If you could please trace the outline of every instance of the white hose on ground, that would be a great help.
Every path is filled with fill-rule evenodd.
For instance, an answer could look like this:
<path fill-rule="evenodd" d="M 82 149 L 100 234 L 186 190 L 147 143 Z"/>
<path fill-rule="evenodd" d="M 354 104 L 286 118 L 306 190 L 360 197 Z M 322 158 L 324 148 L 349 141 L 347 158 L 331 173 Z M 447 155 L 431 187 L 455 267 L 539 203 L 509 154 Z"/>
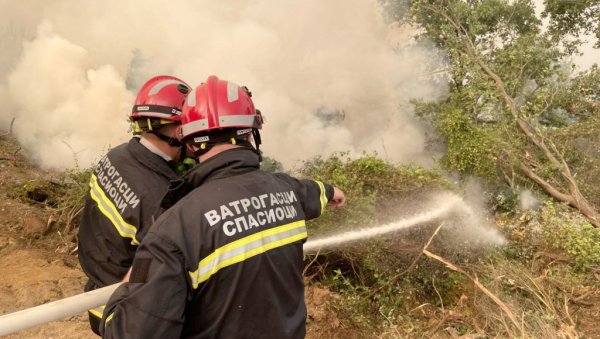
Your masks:
<path fill-rule="evenodd" d="M 71 316 L 76 315 L 105 304 L 108 300 L 114 291 L 121 283 L 119 283 L 63 299 L 2 316 L 0 316 L 0 336 L 2 336 L 36 326 L 65 318 Z"/>

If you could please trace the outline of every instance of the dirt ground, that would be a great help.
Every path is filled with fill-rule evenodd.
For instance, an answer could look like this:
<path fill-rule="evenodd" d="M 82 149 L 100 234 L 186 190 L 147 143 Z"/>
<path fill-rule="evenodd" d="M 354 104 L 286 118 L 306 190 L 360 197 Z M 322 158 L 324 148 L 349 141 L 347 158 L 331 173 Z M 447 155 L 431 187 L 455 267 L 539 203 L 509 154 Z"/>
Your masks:
<path fill-rule="evenodd" d="M 62 235 L 60 224 L 56 222 L 59 211 L 45 203 L 28 202 L 15 195 L 15 191 L 26 182 L 37 179 L 58 180 L 64 174 L 43 171 L 31 164 L 26 158 L 24 151 L 9 134 L 0 130 L 0 315 L 14 312 L 81 293 L 86 280 L 77 260 L 75 230 Z M 324 289 L 309 287 L 306 293 L 306 298 L 309 315 L 307 338 L 334 338 L 338 337 L 353 338 L 352 332 L 343 330 L 327 306 L 332 294 Z M 5 337 L 10 339 L 23 338 L 92 338 L 97 337 L 88 329 L 87 314 L 83 313 L 66 319 L 19 332 Z"/>

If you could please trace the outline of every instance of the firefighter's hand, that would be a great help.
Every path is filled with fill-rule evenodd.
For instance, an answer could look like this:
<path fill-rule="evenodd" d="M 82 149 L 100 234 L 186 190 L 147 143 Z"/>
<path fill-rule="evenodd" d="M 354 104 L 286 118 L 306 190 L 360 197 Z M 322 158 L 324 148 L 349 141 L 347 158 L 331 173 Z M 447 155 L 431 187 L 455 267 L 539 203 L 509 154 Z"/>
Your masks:
<path fill-rule="evenodd" d="M 343 191 L 336 187 L 334 187 L 334 193 L 333 197 L 329 202 L 333 207 L 337 208 L 342 207 L 345 203 L 346 199 Z"/>

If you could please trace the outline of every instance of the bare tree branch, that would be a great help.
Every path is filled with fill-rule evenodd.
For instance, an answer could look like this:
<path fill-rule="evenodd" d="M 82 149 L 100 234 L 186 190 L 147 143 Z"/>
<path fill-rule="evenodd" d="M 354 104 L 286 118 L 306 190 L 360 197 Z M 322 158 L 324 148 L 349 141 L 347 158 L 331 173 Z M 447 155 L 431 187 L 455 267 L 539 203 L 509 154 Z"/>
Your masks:
<path fill-rule="evenodd" d="M 569 202 L 570 204 L 572 197 L 569 195 L 561 192 L 552 185 L 532 171 L 529 167 L 524 164 L 520 165 L 522 171 L 531 179 L 539 185 L 549 194 L 556 199 L 562 201 Z"/>
<path fill-rule="evenodd" d="M 472 281 L 478 289 L 480 289 L 482 292 L 496 303 L 508 317 L 516 328 L 521 332 L 521 338 L 527 338 L 526 334 L 522 325 L 517 319 L 515 315 L 506 304 L 488 289 L 478 280 L 477 276 L 473 277 L 460 268 L 450 262 L 444 258 L 429 251 L 425 249 L 422 251 L 425 255 L 442 263 L 448 268 L 454 271 L 461 273 Z"/>

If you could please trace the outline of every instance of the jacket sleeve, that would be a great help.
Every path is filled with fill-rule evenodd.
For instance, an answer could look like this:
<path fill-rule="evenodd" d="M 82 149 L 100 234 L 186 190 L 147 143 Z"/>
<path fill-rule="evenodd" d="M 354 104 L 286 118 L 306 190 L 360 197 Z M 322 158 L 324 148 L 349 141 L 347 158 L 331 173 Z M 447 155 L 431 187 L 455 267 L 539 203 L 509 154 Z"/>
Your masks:
<path fill-rule="evenodd" d="M 105 309 L 102 321 L 101 332 L 103 338 L 179 338 L 181 333 L 185 317 L 184 313 L 190 290 L 183 255 L 176 245 L 150 231 L 135 256 L 129 283 L 122 284 L 112 295 Z"/>
<path fill-rule="evenodd" d="M 307 220 L 313 219 L 319 217 L 323 212 L 327 203 L 333 198 L 333 187 L 330 185 L 320 181 L 304 179 L 300 180 L 283 173 L 277 173 L 274 175 L 285 181 L 293 187 L 294 191 L 298 196 L 298 199 L 302 206 Z"/>

